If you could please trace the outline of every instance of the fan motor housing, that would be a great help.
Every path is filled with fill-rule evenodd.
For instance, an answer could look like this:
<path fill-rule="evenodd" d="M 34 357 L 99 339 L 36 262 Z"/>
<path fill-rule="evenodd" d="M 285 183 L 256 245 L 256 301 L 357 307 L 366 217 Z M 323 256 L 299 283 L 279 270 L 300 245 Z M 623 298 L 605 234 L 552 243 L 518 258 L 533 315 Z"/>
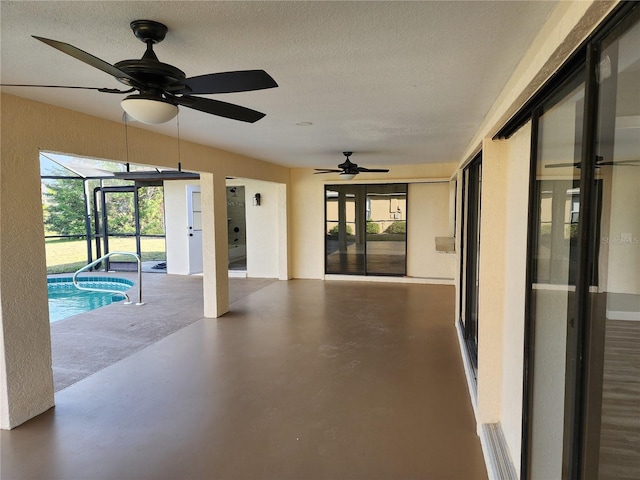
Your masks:
<path fill-rule="evenodd" d="M 185 83 L 186 75 L 183 71 L 171 65 L 156 61 L 141 59 L 143 60 L 126 60 L 115 63 L 114 66 L 122 70 L 136 79 L 150 86 L 155 86 L 165 88 L 172 85 Z M 118 78 L 119 82 L 129 85 L 127 78 Z"/>

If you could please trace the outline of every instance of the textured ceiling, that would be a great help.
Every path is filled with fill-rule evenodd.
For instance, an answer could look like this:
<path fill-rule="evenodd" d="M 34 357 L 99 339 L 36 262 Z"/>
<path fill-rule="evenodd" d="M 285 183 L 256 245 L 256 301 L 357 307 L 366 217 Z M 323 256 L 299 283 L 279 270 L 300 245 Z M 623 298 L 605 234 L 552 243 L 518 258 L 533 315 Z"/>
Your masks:
<path fill-rule="evenodd" d="M 166 39 L 154 49 L 160 61 L 177 66 L 189 76 L 242 69 L 264 69 L 278 82 L 279 88 L 261 91 L 207 96 L 265 112 L 267 117 L 251 125 L 182 108 L 179 117 L 180 137 L 288 166 L 329 167 L 341 162 L 344 149 L 354 151 L 353 161 L 368 167 L 458 160 L 504 84 L 557 2 L 508 1 L 434 2 L 365 1 L 355 2 L 311 1 L 286 2 L 88 1 L 1 1 L 1 83 L 26 83 L 108 87 L 122 86 L 110 76 L 31 38 L 36 35 L 69 43 L 108 62 L 141 57 L 145 47 L 130 31 L 129 24 L 134 19 L 152 19 L 170 27 Z M 91 91 L 4 87 L 1 91 L 121 122 L 120 96 Z M 161 126 L 140 126 L 176 137 L 178 128 L 175 120 Z M 301 122 L 313 122 L 311 126 L 296 126 Z"/>

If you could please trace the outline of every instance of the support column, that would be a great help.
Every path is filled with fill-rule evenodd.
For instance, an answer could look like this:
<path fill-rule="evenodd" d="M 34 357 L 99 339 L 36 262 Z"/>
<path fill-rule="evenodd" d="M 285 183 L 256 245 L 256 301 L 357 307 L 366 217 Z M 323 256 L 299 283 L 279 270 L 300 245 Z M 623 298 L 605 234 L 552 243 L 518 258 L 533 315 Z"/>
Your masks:
<path fill-rule="evenodd" d="M 288 190 L 286 184 L 277 184 L 278 200 L 278 222 L 277 226 L 278 230 L 278 276 L 279 280 L 287 280 L 290 278 L 289 267 L 289 244 L 290 246 L 288 228 Z"/>
<path fill-rule="evenodd" d="M 1 206 L 0 227 L 0 331 L 0 429 L 11 429 L 54 406 L 54 397 L 46 277 L 46 265 L 42 217 L 42 202 L 40 194 L 40 178 L 38 152 L 36 148 L 19 150 L 6 147 L 3 136 L 2 153 L 2 174 L 0 178 L 0 202 Z M 6 137 L 13 138 L 9 132 Z"/>
<path fill-rule="evenodd" d="M 504 308 L 506 228 L 507 198 L 507 173 L 508 145 L 506 141 L 494 141 L 486 138 L 483 143 L 482 156 L 482 174 L 480 230 L 481 238 L 480 250 L 478 336 L 478 425 L 486 423 L 495 423 L 500 422 L 501 404 Z"/>
<path fill-rule="evenodd" d="M 226 180 L 224 175 L 201 172 L 200 176 L 202 217 L 203 265 L 204 315 L 209 318 L 218 318 L 229 311 L 228 257 L 227 218 L 226 189 Z"/>

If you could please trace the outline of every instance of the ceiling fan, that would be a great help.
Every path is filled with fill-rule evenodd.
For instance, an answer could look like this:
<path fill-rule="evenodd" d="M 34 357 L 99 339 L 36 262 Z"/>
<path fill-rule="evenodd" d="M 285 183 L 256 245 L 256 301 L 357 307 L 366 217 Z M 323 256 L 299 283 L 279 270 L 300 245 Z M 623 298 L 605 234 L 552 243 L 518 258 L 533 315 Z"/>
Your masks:
<path fill-rule="evenodd" d="M 640 160 L 621 160 L 616 162 L 610 161 L 605 162 L 603 156 L 596 156 L 595 165 L 596 168 L 599 168 L 603 166 L 640 166 Z M 580 170 L 582 162 L 575 162 L 573 163 L 566 163 L 550 164 L 545 166 L 545 168 L 561 168 L 574 167 Z"/>
<path fill-rule="evenodd" d="M 180 106 L 231 119 L 251 123 L 263 118 L 265 114 L 245 107 L 216 100 L 194 96 L 198 94 L 212 94 L 251 91 L 272 88 L 278 86 L 274 79 L 263 70 L 248 70 L 206 74 L 187 78 L 185 73 L 174 66 L 160 62 L 153 50 L 153 45 L 160 42 L 164 39 L 168 29 L 164 24 L 149 20 L 135 20 L 129 24 L 135 36 L 146 44 L 147 48 L 141 59 L 123 60 L 112 65 L 70 44 L 37 36 L 32 37 L 114 77 L 130 89 L 124 90 L 106 88 L 45 85 L 32 85 L 2 84 L 4 86 L 89 89 L 105 93 L 122 94 L 138 92 L 123 99 L 121 104 L 126 113 L 135 120 L 150 124 L 164 123 L 177 115 Z"/>
<path fill-rule="evenodd" d="M 338 165 L 338 169 L 314 169 L 317 170 L 314 174 L 336 173 L 340 173 L 341 179 L 348 180 L 352 179 L 361 172 L 378 172 L 385 173 L 390 171 L 387 169 L 371 169 L 363 167 L 360 167 L 356 164 L 351 162 L 349 158 L 353 152 L 343 152 L 346 158 L 344 162 Z"/>

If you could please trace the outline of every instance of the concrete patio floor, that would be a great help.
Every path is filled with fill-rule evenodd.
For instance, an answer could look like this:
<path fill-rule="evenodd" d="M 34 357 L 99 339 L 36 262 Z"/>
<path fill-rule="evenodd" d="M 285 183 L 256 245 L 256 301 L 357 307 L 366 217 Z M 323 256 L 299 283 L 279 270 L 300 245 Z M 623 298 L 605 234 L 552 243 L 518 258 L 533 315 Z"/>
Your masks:
<path fill-rule="evenodd" d="M 295 280 L 274 282 L 232 303 L 230 312 L 219 319 L 201 318 L 55 394 L 55 407 L 11 431 L 0 431 L 2 479 L 120 480 L 125 479 L 156 480 L 194 479 L 249 480 L 393 479 L 486 480 L 487 476 L 467 388 L 454 322 L 455 291 L 452 286 L 370 282 Z M 116 305 L 104 320 L 122 315 L 129 319 L 122 330 L 159 330 L 164 322 L 154 317 L 197 317 L 201 311 L 199 278 L 184 278 L 154 294 L 149 286 L 148 304 L 143 307 Z M 148 282 L 171 282 L 175 279 L 160 275 Z"/>
<path fill-rule="evenodd" d="M 125 305 L 120 302 L 51 323 L 51 333 L 54 387 L 57 392 L 129 356 L 192 323 L 203 318 L 202 276 L 179 276 L 160 273 L 143 273 L 143 306 Z M 276 279 L 248 278 L 229 278 L 229 299 L 230 305 L 276 281 Z M 118 272 L 105 274 L 91 273 L 92 276 L 100 275 L 115 276 L 132 280 L 137 283 L 129 292 L 132 302 L 138 301 L 137 273 Z"/>

